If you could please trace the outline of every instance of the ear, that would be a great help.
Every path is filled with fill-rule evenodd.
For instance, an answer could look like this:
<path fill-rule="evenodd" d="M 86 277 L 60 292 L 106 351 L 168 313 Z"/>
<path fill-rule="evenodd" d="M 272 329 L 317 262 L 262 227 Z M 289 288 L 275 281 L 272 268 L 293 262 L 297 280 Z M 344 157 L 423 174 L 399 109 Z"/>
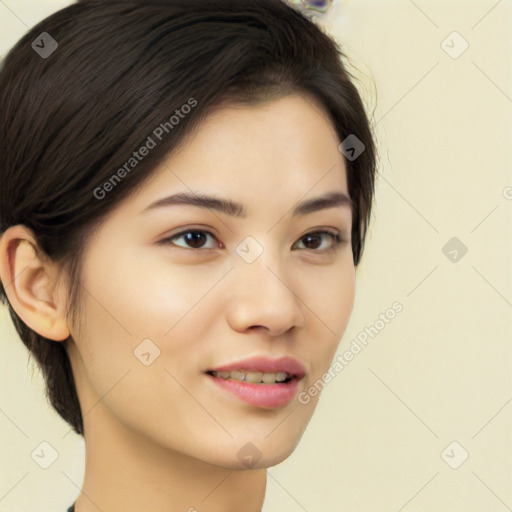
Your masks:
<path fill-rule="evenodd" d="M 3 284 L 8 300 L 17 314 L 26 325 L 43 337 L 57 341 L 62 341 L 68 338 L 70 334 L 65 316 L 65 295 L 61 287 L 57 289 L 58 268 L 43 252 L 38 246 L 36 239 L 28 228 L 22 225 L 17 225 L 9 228 L 3 233 L 0 239 L 0 278 Z"/>

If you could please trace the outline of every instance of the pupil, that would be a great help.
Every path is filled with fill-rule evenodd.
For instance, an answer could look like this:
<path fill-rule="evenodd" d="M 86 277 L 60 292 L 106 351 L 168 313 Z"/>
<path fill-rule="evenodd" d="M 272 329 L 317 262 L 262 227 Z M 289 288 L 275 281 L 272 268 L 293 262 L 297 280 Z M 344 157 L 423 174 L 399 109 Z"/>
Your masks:
<path fill-rule="evenodd" d="M 200 243 L 205 241 L 200 238 L 203 237 L 204 239 L 205 235 L 203 233 L 197 232 L 190 232 L 186 235 L 187 239 L 187 243 L 191 244 L 193 248 L 198 248 L 202 246 L 204 244 Z"/>
<path fill-rule="evenodd" d="M 314 235 L 309 235 L 305 237 L 305 245 L 308 246 L 308 241 L 314 240 L 316 239 L 318 241 L 319 237 Z M 307 247 L 310 248 L 314 248 L 318 247 L 318 243 L 316 244 L 316 246 L 314 242 L 313 241 L 313 245 L 316 247 Z"/>

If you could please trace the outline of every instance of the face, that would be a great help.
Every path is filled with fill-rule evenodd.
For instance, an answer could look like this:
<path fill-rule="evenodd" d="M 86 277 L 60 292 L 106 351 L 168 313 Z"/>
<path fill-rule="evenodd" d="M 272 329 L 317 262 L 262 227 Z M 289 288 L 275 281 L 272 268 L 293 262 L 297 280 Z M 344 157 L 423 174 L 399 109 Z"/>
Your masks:
<path fill-rule="evenodd" d="M 85 430 L 93 421 L 99 429 L 102 422 L 114 424 L 126 434 L 141 437 L 159 447 L 226 468 L 244 468 L 250 455 L 253 468 L 269 467 L 283 461 L 297 445 L 317 404 L 318 395 L 304 404 L 297 398 L 327 371 L 352 312 L 355 292 L 355 274 L 350 239 L 353 213 L 345 200 L 305 204 L 327 195 L 348 195 L 345 161 L 338 148 L 339 141 L 326 115 L 313 100 L 294 95 L 257 106 L 224 107 L 212 113 L 185 145 L 165 162 L 136 194 L 120 204 L 93 238 L 85 251 L 81 283 L 85 289 L 82 305 L 83 319 L 80 331 L 71 331 L 74 342 L 68 345 L 83 413 L 104 399 L 84 416 Z M 185 194 L 236 202 L 240 207 L 222 208 L 222 203 L 187 204 Z M 181 193 L 181 200 L 164 199 Z M 257 382 L 240 382 L 242 376 Z"/>

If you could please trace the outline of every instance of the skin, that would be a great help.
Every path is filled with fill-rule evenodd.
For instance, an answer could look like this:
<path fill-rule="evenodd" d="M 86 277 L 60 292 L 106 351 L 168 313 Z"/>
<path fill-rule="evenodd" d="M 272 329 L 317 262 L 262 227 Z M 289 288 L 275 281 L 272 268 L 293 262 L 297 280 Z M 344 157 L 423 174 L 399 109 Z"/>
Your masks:
<path fill-rule="evenodd" d="M 81 281 L 85 291 L 81 303 L 83 322 L 75 328 L 65 318 L 66 283 L 56 280 L 58 266 L 38 257 L 36 240 L 24 226 L 10 227 L 0 241 L 0 271 L 9 299 L 22 320 L 45 337 L 67 345 L 84 418 L 86 453 L 85 477 L 76 504 L 76 512 L 195 511 L 260 511 L 266 484 L 266 469 L 286 459 L 295 449 L 316 407 L 318 395 L 304 406 L 296 399 L 286 406 L 272 409 L 251 406 L 217 387 L 203 372 L 227 363 L 261 354 L 273 358 L 290 355 L 302 362 L 307 372 L 297 392 L 305 391 L 328 370 L 353 309 L 356 280 L 350 238 L 352 211 L 346 206 L 328 208 L 292 219 L 290 212 L 297 203 L 334 191 L 348 194 L 346 167 L 337 136 L 324 111 L 310 98 L 294 94 L 256 106 L 223 107 L 212 113 L 193 135 L 131 198 L 117 205 L 85 250 Z M 153 202 L 176 192 L 213 194 L 244 204 L 248 217 L 238 218 L 210 209 L 182 204 L 140 213 Z M 234 249 L 250 235 L 263 247 L 263 253 L 249 265 Z M 133 352 L 148 337 L 160 349 L 160 355 L 146 367 Z M 250 467 L 236 454 L 248 442 L 257 448 L 260 459 Z M 321 229 L 339 232 L 346 242 L 337 247 L 329 235 L 320 235 L 308 243 L 303 236 Z M 157 242 L 190 229 L 208 231 L 197 243 L 182 235 L 164 245 Z"/>

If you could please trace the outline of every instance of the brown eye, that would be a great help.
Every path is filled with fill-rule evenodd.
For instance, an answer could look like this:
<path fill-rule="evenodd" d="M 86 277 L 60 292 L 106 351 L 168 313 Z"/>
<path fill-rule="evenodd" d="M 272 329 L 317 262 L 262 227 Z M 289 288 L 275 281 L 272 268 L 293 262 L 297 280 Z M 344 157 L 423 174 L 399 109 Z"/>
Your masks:
<path fill-rule="evenodd" d="M 215 238 L 212 234 L 207 231 L 197 230 L 187 230 L 162 240 L 159 244 L 164 244 L 175 245 L 187 249 L 210 250 L 216 247 L 203 247 L 209 236 Z M 175 243 L 175 240 L 182 238 L 185 244 L 186 245 L 182 245 Z"/>
<path fill-rule="evenodd" d="M 298 242 L 302 241 L 305 246 L 305 249 L 311 250 L 319 252 L 335 250 L 338 246 L 345 242 L 341 237 L 339 233 L 330 232 L 330 231 L 323 230 L 309 233 L 300 238 Z M 324 247 L 319 250 L 322 245 L 327 236 L 331 241 L 331 245 L 327 247 Z"/>

